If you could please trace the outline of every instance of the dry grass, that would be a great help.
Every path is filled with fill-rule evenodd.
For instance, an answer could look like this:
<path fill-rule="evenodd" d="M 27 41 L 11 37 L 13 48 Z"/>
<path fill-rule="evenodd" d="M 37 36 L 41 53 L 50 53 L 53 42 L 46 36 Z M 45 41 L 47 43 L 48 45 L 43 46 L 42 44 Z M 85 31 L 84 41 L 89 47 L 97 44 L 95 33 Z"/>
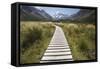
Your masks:
<path fill-rule="evenodd" d="M 51 24 L 50 23 L 40 22 L 21 22 L 20 25 L 20 62 L 21 64 L 30 63 L 39 63 L 41 58 L 45 51 L 48 46 L 49 43 L 53 35 L 55 27 Z"/>
<path fill-rule="evenodd" d="M 91 24 L 78 24 L 72 23 L 74 24 L 70 23 L 66 24 L 67 23 L 65 23 L 58 25 L 58 26 L 62 27 L 63 31 L 64 31 L 65 35 L 68 40 L 72 53 L 73 59 L 76 60 L 90 60 L 95 59 L 95 25 Z"/>

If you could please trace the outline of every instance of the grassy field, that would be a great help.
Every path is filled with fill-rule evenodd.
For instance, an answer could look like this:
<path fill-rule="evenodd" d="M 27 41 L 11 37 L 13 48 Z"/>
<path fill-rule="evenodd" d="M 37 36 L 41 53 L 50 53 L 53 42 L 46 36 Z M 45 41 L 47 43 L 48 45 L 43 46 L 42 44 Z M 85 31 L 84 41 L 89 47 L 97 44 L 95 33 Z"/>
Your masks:
<path fill-rule="evenodd" d="M 79 24 L 71 23 L 65 23 L 61 24 L 56 24 L 61 27 L 62 27 L 62 28 L 69 43 L 70 49 L 71 47 L 72 55 L 74 60 L 90 60 L 95 59 L 95 25 L 91 24 L 85 24 L 81 23 L 83 24 L 77 23 Z"/>
<path fill-rule="evenodd" d="M 21 22 L 20 25 L 20 62 L 21 64 L 30 63 L 39 63 L 41 58 L 43 55 L 46 49 L 47 48 L 50 41 L 53 35 L 55 28 L 53 25 L 47 22 Z"/>
<path fill-rule="evenodd" d="M 20 62 L 21 64 L 30 63 L 39 63 L 41 58 L 42 58 L 43 55 L 48 46 L 48 44 L 49 44 L 55 30 L 55 28 L 53 24 L 49 22 L 31 22 L 27 21 L 29 22 L 21 22 L 20 25 Z M 85 24 L 81 23 L 83 24 L 77 23 L 78 24 L 74 23 L 63 23 L 59 24 L 55 24 L 59 26 L 63 29 L 63 30 L 65 34 L 66 38 L 67 39 L 72 52 L 73 59 L 76 61 L 77 60 L 88 60 L 95 59 L 95 25 L 91 24 Z"/>

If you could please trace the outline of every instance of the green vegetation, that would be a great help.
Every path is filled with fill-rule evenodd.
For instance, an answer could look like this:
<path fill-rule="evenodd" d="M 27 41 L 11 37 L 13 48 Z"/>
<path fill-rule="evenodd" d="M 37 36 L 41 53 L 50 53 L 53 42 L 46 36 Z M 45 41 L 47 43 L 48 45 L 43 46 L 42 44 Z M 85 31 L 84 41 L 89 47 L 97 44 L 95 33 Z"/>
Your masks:
<path fill-rule="evenodd" d="M 88 24 L 80 23 L 82 24 L 78 23 L 77 24 L 75 23 L 64 23 L 62 24 L 56 24 L 61 27 L 62 27 L 63 30 L 67 39 L 68 39 L 69 45 L 71 49 L 73 58 L 75 60 L 88 60 L 95 59 L 95 25 L 93 24 Z"/>
<path fill-rule="evenodd" d="M 48 23 L 44 22 L 34 22 L 24 21 L 26 22 L 21 22 L 20 25 L 20 62 L 21 64 L 30 63 L 39 63 L 41 58 L 42 58 L 43 55 L 46 49 L 47 48 L 50 41 L 53 35 L 55 27 L 54 28 L 53 24 L 51 24 L 47 22 Z"/>
<path fill-rule="evenodd" d="M 53 24 L 48 22 L 34 22 L 24 21 L 26 22 L 21 22 L 20 25 L 20 62 L 21 64 L 30 63 L 39 63 L 41 58 L 42 58 L 43 55 L 48 46 L 48 44 L 49 44 L 54 32 L 55 28 Z M 73 59 L 76 61 L 77 60 L 88 60 L 95 59 L 95 26 L 94 24 L 86 23 L 87 24 L 81 23 L 61 23 L 57 24 L 56 22 L 56 25 L 60 26 L 63 30 L 67 39 L 72 52 Z"/>

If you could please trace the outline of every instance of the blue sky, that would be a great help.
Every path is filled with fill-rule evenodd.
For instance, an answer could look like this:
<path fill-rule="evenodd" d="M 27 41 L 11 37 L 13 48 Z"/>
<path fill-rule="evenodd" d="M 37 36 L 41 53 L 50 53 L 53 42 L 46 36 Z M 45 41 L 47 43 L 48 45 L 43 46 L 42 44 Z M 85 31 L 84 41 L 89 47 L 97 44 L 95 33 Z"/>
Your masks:
<path fill-rule="evenodd" d="M 78 9 L 74 8 L 76 9 L 72 8 L 64 8 L 52 7 L 41 7 L 37 6 L 34 8 L 37 8 L 41 10 L 42 8 L 44 10 L 53 17 L 55 16 L 53 15 L 60 13 L 65 14 L 70 16 L 71 15 L 76 13 L 81 9 Z"/>

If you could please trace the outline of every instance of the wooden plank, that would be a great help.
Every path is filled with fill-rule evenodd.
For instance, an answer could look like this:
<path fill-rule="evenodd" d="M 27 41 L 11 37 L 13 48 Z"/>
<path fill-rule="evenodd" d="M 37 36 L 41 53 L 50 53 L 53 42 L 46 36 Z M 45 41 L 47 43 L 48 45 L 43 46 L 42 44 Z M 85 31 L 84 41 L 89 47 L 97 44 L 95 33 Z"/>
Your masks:
<path fill-rule="evenodd" d="M 43 56 L 40 62 L 41 63 L 51 62 L 55 62 L 68 61 L 73 61 L 71 52 L 67 41 L 65 37 L 64 33 L 60 27 L 58 26 L 56 26 L 56 29 L 54 34 L 49 45 L 48 46 L 48 47 Z"/>

